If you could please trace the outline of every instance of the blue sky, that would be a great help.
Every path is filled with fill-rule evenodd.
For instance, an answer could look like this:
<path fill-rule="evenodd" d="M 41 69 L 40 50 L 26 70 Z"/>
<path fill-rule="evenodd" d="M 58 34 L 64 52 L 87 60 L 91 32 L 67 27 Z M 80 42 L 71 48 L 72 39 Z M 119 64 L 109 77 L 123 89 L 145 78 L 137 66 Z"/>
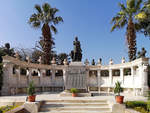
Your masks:
<path fill-rule="evenodd" d="M 56 15 L 60 15 L 64 18 L 64 23 L 57 25 L 58 34 L 53 36 L 55 39 L 55 49 L 57 53 L 64 52 L 69 53 L 73 48 L 73 41 L 75 36 L 78 36 L 79 40 L 80 40 L 83 52 L 83 62 L 87 57 L 90 62 L 94 58 L 97 62 L 98 58 L 103 58 L 103 64 L 108 64 L 109 59 L 112 58 L 115 63 L 120 63 L 123 56 L 128 60 L 127 53 L 128 50 L 125 41 L 125 29 L 115 31 L 111 33 L 110 30 L 112 25 L 110 23 L 111 19 L 119 10 L 118 6 L 118 2 L 121 2 L 125 0 L 2 0 L 0 6 L 0 46 L 8 41 L 12 47 L 27 48 L 32 48 L 35 46 L 35 42 L 38 40 L 41 35 L 41 30 L 32 28 L 27 22 L 31 14 L 35 12 L 34 7 L 35 4 L 42 4 L 46 2 L 50 3 L 52 7 L 56 7 L 61 11 Z M 145 38 L 142 34 L 137 34 L 137 46 L 139 51 L 143 47 L 145 47 L 147 51 L 148 58 L 150 54 L 150 42 L 149 38 Z"/>

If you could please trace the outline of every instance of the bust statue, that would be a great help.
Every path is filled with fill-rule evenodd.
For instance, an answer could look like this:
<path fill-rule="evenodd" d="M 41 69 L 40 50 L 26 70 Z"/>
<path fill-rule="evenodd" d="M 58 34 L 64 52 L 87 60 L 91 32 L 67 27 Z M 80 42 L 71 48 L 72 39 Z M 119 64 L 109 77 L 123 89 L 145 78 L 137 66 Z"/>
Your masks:
<path fill-rule="evenodd" d="M 146 57 L 145 55 L 147 51 L 146 51 L 144 47 L 141 49 L 142 50 L 138 52 L 137 58 L 141 58 Z"/>
<path fill-rule="evenodd" d="M 141 57 L 145 57 L 146 52 L 147 52 L 144 47 L 143 47 L 141 51 Z"/>
<path fill-rule="evenodd" d="M 74 48 L 75 49 L 71 51 L 70 55 L 72 59 L 72 61 L 81 61 L 82 59 L 82 52 L 81 48 L 80 41 L 78 41 L 78 37 L 75 37 L 75 41 L 73 42 Z"/>
<path fill-rule="evenodd" d="M 92 63 L 90 64 L 95 65 L 95 61 L 96 60 L 92 59 Z"/>
<path fill-rule="evenodd" d="M 97 65 L 101 65 L 102 63 L 102 59 L 100 58 L 99 57 Z"/>
<path fill-rule="evenodd" d="M 113 59 L 110 59 L 109 64 L 109 65 L 113 65 Z"/>
<path fill-rule="evenodd" d="M 85 59 L 85 60 L 84 64 L 87 65 L 89 65 L 89 63 L 88 59 Z"/>

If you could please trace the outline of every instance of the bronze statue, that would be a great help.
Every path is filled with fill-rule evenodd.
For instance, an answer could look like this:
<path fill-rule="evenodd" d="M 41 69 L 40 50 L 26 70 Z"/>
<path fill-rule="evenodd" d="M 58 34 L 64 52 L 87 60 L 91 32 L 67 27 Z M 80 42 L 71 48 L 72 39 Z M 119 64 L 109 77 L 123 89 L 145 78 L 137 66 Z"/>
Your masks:
<path fill-rule="evenodd" d="M 139 50 L 137 57 L 138 58 L 142 58 L 147 57 L 145 55 L 147 51 L 146 51 L 144 47 L 143 47 L 141 51 L 141 53 Z"/>
<path fill-rule="evenodd" d="M 95 65 L 96 64 L 94 59 L 92 59 L 92 63 L 90 64 Z"/>
<path fill-rule="evenodd" d="M 146 52 L 147 52 L 144 47 L 143 47 L 141 51 L 141 57 L 145 57 Z"/>
<path fill-rule="evenodd" d="M 78 41 L 78 37 L 75 37 L 75 41 L 73 42 L 74 48 L 75 49 L 71 51 L 70 56 L 71 54 L 72 61 L 81 61 L 82 59 L 82 51 L 80 43 L 80 41 Z"/>

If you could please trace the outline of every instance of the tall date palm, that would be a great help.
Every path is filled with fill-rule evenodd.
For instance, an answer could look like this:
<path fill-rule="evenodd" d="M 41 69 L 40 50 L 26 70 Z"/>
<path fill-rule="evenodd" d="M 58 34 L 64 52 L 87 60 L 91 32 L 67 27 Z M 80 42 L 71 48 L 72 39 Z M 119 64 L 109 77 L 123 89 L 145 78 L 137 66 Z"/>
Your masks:
<path fill-rule="evenodd" d="M 56 14 L 59 10 L 56 8 L 52 8 L 48 3 L 44 3 L 42 6 L 42 7 L 39 5 L 35 5 L 36 13 L 32 14 L 29 20 L 29 23 L 35 28 L 41 28 L 42 32 L 42 35 L 44 39 L 43 48 L 42 47 L 43 51 L 43 57 L 42 57 L 44 65 L 45 64 L 50 64 L 51 56 L 52 47 L 54 43 L 53 44 L 52 31 L 55 35 L 57 33 L 57 29 L 56 29 L 55 25 L 60 24 L 58 23 L 63 22 L 63 20 L 61 16 L 56 16 Z"/>
<path fill-rule="evenodd" d="M 126 38 L 128 46 L 128 52 L 129 60 L 131 61 L 135 59 L 136 57 L 136 53 L 137 49 L 136 44 L 136 31 L 140 29 L 138 24 L 136 18 L 135 18 L 137 14 L 141 11 L 141 8 L 142 0 L 126 0 L 126 3 L 125 4 L 119 3 L 120 10 L 115 17 L 113 17 L 111 22 L 113 25 L 111 31 L 114 31 L 114 29 L 120 29 L 126 26 Z"/>

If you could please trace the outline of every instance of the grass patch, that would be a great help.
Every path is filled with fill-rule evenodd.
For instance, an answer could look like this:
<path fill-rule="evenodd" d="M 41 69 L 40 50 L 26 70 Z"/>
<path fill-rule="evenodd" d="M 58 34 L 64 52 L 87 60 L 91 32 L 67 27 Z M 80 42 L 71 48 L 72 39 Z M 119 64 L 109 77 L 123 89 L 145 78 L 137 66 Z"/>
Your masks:
<path fill-rule="evenodd" d="M 4 113 L 11 110 L 16 108 L 20 106 L 18 105 L 14 106 L 4 106 L 0 107 L 0 113 Z"/>
<path fill-rule="evenodd" d="M 150 113 L 150 111 L 148 111 L 148 102 L 140 101 L 127 101 L 125 102 L 126 108 L 130 108 L 140 112 L 141 113 Z"/>

